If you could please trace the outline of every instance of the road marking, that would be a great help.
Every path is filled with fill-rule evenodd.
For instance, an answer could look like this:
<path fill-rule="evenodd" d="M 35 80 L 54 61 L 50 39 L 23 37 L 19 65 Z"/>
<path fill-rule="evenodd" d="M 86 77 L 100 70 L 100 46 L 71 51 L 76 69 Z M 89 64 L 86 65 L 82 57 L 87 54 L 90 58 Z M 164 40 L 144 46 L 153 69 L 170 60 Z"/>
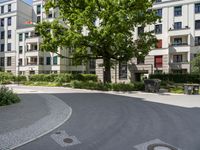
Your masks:
<path fill-rule="evenodd" d="M 156 140 L 152 140 L 135 146 L 133 147 L 136 148 L 138 150 L 182 150 L 179 148 L 177 148 L 169 144 L 164 142 L 159 139 L 154 139 Z"/>
<path fill-rule="evenodd" d="M 63 147 L 67 147 L 72 146 L 79 144 L 81 144 L 81 142 L 76 138 L 78 137 L 73 136 L 69 136 L 63 129 L 62 131 L 58 131 L 51 135 L 51 138 L 58 144 Z"/>

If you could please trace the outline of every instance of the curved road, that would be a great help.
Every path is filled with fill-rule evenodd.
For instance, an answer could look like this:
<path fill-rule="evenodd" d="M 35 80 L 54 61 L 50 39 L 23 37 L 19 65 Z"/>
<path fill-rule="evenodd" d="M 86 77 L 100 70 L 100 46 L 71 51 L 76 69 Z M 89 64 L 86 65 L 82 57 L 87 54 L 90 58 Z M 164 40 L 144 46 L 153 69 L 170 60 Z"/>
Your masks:
<path fill-rule="evenodd" d="M 63 125 L 54 131 L 30 143 L 18 148 L 18 150 L 138 150 L 145 150 L 147 149 L 135 146 L 156 139 L 162 141 L 182 150 L 200 150 L 200 108 L 186 108 L 150 102 L 141 101 L 139 98 L 132 98 L 99 93 L 90 94 L 69 93 L 67 94 L 53 94 L 68 104 L 73 109 L 71 118 Z M 70 136 L 77 138 L 80 142 L 79 144 L 65 147 L 54 139 L 51 137 L 57 133 L 57 138 L 64 138 L 59 134 L 64 131 Z M 163 150 L 170 150 L 166 148 L 159 148 Z"/>

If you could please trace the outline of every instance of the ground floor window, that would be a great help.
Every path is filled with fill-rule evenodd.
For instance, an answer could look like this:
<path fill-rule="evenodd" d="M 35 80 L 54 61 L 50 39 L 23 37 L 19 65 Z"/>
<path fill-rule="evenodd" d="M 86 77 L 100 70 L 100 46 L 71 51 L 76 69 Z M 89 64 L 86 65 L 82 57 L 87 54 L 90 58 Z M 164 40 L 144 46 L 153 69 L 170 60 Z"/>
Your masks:
<path fill-rule="evenodd" d="M 120 62 L 119 65 L 119 79 L 122 80 L 127 79 L 127 62 Z"/>

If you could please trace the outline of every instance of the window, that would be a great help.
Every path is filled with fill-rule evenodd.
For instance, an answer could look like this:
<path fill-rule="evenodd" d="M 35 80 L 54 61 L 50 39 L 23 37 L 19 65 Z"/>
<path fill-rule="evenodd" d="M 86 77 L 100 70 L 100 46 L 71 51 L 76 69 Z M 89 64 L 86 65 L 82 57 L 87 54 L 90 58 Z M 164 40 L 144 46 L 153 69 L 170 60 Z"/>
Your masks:
<path fill-rule="evenodd" d="M 162 24 L 158 24 L 160 25 L 155 25 L 155 34 L 161 34 L 162 32 Z"/>
<path fill-rule="evenodd" d="M 1 21 L 1 27 L 4 27 L 4 18 L 2 18 Z"/>
<path fill-rule="evenodd" d="M 40 23 L 41 21 L 41 17 L 39 16 L 37 16 L 37 23 Z"/>
<path fill-rule="evenodd" d="M 5 13 L 4 12 L 4 6 L 1 6 L 1 14 Z"/>
<path fill-rule="evenodd" d="M 25 38 L 26 40 L 29 36 L 29 33 L 25 33 Z"/>
<path fill-rule="evenodd" d="M 138 27 L 138 36 L 139 36 L 144 33 L 144 27 Z"/>
<path fill-rule="evenodd" d="M 58 63 L 58 56 L 54 56 L 53 59 L 53 65 L 57 65 Z"/>
<path fill-rule="evenodd" d="M 0 66 L 5 66 L 5 58 L 4 57 L 0 57 Z"/>
<path fill-rule="evenodd" d="M 4 50 L 5 48 L 4 44 L 1 44 L 1 52 L 2 52 L 6 51 Z"/>
<path fill-rule="evenodd" d="M 182 45 L 182 38 L 174 38 L 173 42 L 174 40 L 173 45 L 173 46 L 177 46 Z"/>
<path fill-rule="evenodd" d="M 12 18 L 10 16 L 7 21 L 9 27 L 10 25 L 11 27 L 12 22 Z"/>
<path fill-rule="evenodd" d="M 8 38 L 10 39 L 12 36 L 11 30 L 8 30 Z"/>
<path fill-rule="evenodd" d="M 37 5 L 37 14 L 41 14 L 41 5 Z"/>
<path fill-rule="evenodd" d="M 23 46 L 19 46 L 19 54 L 22 54 L 23 52 Z"/>
<path fill-rule="evenodd" d="M 163 62 L 162 58 L 164 57 L 162 56 L 155 56 L 154 60 L 155 64 L 155 68 L 160 68 L 164 65 L 163 64 L 162 62 Z"/>
<path fill-rule="evenodd" d="M 22 59 L 18 59 L 18 65 L 21 66 L 22 66 L 23 62 Z"/>
<path fill-rule="evenodd" d="M 182 62 L 182 55 L 174 55 L 173 58 L 173 62 L 175 63 Z"/>
<path fill-rule="evenodd" d="M 127 62 L 120 62 L 119 65 L 119 79 L 122 80 L 127 79 Z"/>
<path fill-rule="evenodd" d="M 195 23 L 195 29 L 200 29 L 200 20 L 196 20 Z"/>
<path fill-rule="evenodd" d="M 46 65 L 51 65 L 51 57 L 46 57 Z"/>
<path fill-rule="evenodd" d="M 7 51 L 11 51 L 11 43 L 8 43 L 7 47 Z"/>
<path fill-rule="evenodd" d="M 4 39 L 5 37 L 5 32 L 3 30 L 1 33 L 1 39 Z"/>
<path fill-rule="evenodd" d="M 9 4 L 8 7 L 8 12 L 11 12 L 11 4 Z"/>
<path fill-rule="evenodd" d="M 195 37 L 195 46 L 200 46 L 200 36 L 196 36 L 198 37 Z"/>
<path fill-rule="evenodd" d="M 44 59 L 45 58 L 41 57 L 39 59 L 39 65 L 44 65 Z"/>
<path fill-rule="evenodd" d="M 96 60 L 95 59 L 91 59 L 89 62 L 89 68 L 91 69 L 95 69 L 96 67 Z"/>
<path fill-rule="evenodd" d="M 195 13 L 200 13 L 200 3 L 196 3 L 198 4 L 195 4 Z"/>
<path fill-rule="evenodd" d="M 11 59 L 11 57 L 7 57 L 7 66 L 11 66 L 12 57 Z"/>
<path fill-rule="evenodd" d="M 19 34 L 19 41 L 23 41 L 23 34 Z"/>
<path fill-rule="evenodd" d="M 162 17 L 162 9 L 157 9 L 157 13 L 156 11 L 157 16 Z"/>
<path fill-rule="evenodd" d="M 161 39 L 157 41 L 156 48 L 162 48 L 162 40 Z"/>
<path fill-rule="evenodd" d="M 182 6 L 177 6 L 175 7 L 174 8 L 174 16 L 182 16 Z"/>
<path fill-rule="evenodd" d="M 175 22 L 174 24 L 174 28 L 175 30 L 182 29 L 182 22 Z"/>
<path fill-rule="evenodd" d="M 48 16 L 48 18 L 53 18 L 53 12 L 51 11 L 49 11 Z"/>
<path fill-rule="evenodd" d="M 144 57 L 138 57 L 137 60 L 137 64 L 144 64 L 145 62 Z"/>

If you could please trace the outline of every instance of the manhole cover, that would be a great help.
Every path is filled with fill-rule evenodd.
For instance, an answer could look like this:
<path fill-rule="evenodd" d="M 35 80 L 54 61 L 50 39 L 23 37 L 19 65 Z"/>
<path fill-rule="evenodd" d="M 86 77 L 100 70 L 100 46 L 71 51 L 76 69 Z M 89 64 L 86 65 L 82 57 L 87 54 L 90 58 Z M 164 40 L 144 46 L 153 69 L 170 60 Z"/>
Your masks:
<path fill-rule="evenodd" d="M 73 139 L 69 138 L 65 138 L 63 141 L 63 142 L 68 143 L 73 143 Z"/>
<path fill-rule="evenodd" d="M 151 144 L 153 145 L 149 145 L 147 148 L 147 150 L 178 150 L 178 149 L 168 145 L 164 144 Z"/>

